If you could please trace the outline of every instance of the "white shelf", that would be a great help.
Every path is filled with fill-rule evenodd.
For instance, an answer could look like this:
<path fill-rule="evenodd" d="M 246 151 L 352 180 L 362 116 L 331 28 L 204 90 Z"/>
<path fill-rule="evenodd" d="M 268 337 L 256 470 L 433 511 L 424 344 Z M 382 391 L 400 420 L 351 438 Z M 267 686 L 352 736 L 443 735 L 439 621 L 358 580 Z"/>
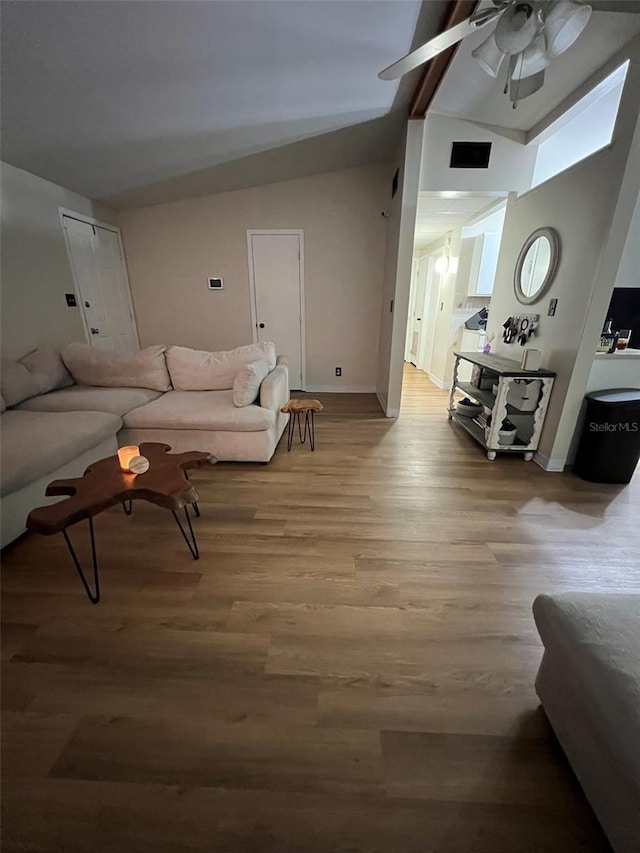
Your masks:
<path fill-rule="evenodd" d="M 495 460 L 497 453 L 524 453 L 525 460 L 530 460 L 537 448 L 555 375 L 548 371 L 522 371 L 516 363 L 501 357 L 474 353 L 462 352 L 456 354 L 453 380 L 449 397 L 449 417 L 469 434 L 485 449 L 490 460 Z M 540 381 L 540 394 L 534 411 L 524 411 L 507 403 L 507 396 L 513 383 L 523 379 Z M 477 387 L 469 382 L 460 381 L 458 374 L 461 361 L 469 362 L 496 375 L 498 388 L 497 394 Z M 460 393 L 474 399 L 492 413 L 492 424 L 487 432 L 485 413 L 473 419 L 457 412 L 455 400 L 455 393 Z M 517 436 L 513 444 L 503 445 L 499 443 L 500 426 L 508 416 L 514 418 L 514 422 L 524 439 Z"/>

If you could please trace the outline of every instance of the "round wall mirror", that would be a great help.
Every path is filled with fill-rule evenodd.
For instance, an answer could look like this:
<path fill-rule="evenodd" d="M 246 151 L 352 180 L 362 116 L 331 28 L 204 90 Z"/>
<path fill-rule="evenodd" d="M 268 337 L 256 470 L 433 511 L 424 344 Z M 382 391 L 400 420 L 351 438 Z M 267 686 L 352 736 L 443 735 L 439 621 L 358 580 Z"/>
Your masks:
<path fill-rule="evenodd" d="M 516 265 L 514 279 L 514 286 L 517 299 L 524 304 L 531 304 L 537 301 L 549 287 L 555 275 L 559 257 L 559 240 L 557 232 L 551 228 L 541 228 L 532 233 L 526 241 L 520 252 Z"/>

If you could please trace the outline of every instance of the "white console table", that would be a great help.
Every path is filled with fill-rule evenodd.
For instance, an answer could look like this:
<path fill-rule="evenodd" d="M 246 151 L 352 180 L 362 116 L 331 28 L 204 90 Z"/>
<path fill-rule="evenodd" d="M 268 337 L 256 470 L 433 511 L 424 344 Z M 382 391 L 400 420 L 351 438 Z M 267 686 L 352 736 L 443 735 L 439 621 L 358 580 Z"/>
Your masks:
<path fill-rule="evenodd" d="M 538 445 L 555 376 L 553 372 L 545 370 L 523 370 L 518 362 L 498 355 L 475 352 L 455 352 L 455 361 L 452 385 L 449 397 L 448 417 L 459 425 L 486 449 L 488 459 L 494 460 L 498 452 L 523 453 L 526 461 L 531 460 Z M 523 381 L 540 380 L 540 392 L 534 409 L 524 410 L 509 402 L 507 398 L 514 396 L 510 392 L 514 385 Z M 456 403 L 456 392 L 471 398 L 483 407 L 482 414 L 472 418 L 458 413 Z M 516 438 L 512 445 L 499 444 L 499 433 L 502 423 L 507 417 L 517 428 Z M 458 381 L 460 361 L 470 362 L 474 367 L 475 383 Z M 493 384 L 497 385 L 497 394 L 491 389 Z M 491 424 L 486 423 L 490 413 Z"/>

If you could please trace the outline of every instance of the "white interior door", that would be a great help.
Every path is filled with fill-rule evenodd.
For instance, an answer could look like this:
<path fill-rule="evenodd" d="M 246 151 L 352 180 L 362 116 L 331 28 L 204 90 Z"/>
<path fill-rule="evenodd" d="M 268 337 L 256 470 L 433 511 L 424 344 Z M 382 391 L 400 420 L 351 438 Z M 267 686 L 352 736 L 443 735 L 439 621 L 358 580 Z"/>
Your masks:
<path fill-rule="evenodd" d="M 409 361 L 416 366 L 419 366 L 419 357 L 421 346 L 426 280 L 423 258 L 420 258 L 415 265 L 415 271 L 413 293 L 413 297 L 411 300 L 411 315 L 409 318 L 410 338 L 409 349 Z"/>
<path fill-rule="evenodd" d="M 253 304 L 257 341 L 274 341 L 278 353 L 288 356 L 290 389 L 304 389 L 302 258 L 302 232 L 285 232 L 264 233 L 248 232 L 249 252 L 253 297 Z"/>
<path fill-rule="evenodd" d="M 416 279 L 418 260 L 414 258 L 412 261 L 412 267 L 410 284 L 409 305 L 408 311 L 405 344 L 405 361 L 409 363 L 411 356 L 411 351 L 413 343 L 413 315 L 415 299 Z"/>
<path fill-rule="evenodd" d="M 119 352 L 135 352 L 138 348 L 137 334 L 134 322 L 126 271 L 117 232 L 64 215 L 62 219 L 75 284 L 90 343 L 94 346 Z"/>
<path fill-rule="evenodd" d="M 430 374 L 434 348 L 435 333 L 440 287 L 442 276 L 435 269 L 436 256 L 431 255 L 420 260 L 424 263 L 425 291 L 425 297 L 423 315 L 423 327 L 421 341 L 421 348 L 418 366 L 426 372 Z"/>

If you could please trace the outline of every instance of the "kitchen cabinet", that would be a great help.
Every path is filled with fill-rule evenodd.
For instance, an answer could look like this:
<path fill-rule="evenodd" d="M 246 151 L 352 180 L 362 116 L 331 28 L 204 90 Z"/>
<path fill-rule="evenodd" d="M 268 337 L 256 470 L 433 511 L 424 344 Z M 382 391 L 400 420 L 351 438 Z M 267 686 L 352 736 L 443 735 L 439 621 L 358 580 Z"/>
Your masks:
<path fill-rule="evenodd" d="M 474 237 L 464 238 L 461 242 L 461 246 L 458 270 L 462 285 L 466 282 L 467 296 L 490 296 L 493 290 L 501 237 L 500 233 L 489 232 Z"/>

